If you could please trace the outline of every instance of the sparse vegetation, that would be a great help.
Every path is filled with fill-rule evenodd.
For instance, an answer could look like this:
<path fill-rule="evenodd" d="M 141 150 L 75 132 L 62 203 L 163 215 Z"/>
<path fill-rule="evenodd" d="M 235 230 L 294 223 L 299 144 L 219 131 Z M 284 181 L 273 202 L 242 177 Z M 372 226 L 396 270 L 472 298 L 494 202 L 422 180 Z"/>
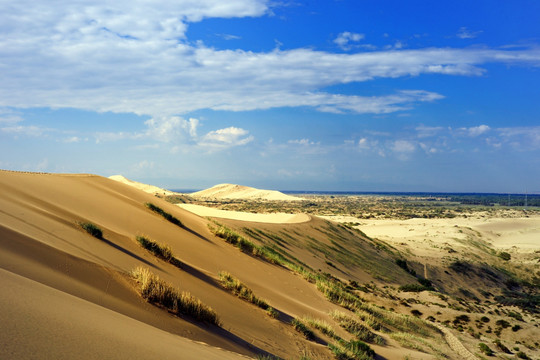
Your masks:
<path fill-rule="evenodd" d="M 488 356 L 493 356 L 494 353 L 493 350 L 490 349 L 489 346 L 484 343 L 479 343 L 478 346 L 479 350 L 483 353 Z"/>
<path fill-rule="evenodd" d="M 302 334 L 305 338 L 309 340 L 313 340 L 315 338 L 315 334 L 303 323 L 298 319 L 294 318 L 295 319 L 291 320 L 291 324 L 295 330 Z"/>
<path fill-rule="evenodd" d="M 385 343 L 382 337 L 372 332 L 369 328 L 359 321 L 352 317 L 347 315 L 342 312 L 332 312 L 330 315 L 348 332 L 356 337 L 357 340 L 360 340 L 381 345 Z"/>
<path fill-rule="evenodd" d="M 79 224 L 82 229 L 83 229 L 89 234 L 94 237 L 98 239 L 102 239 L 103 237 L 103 233 L 102 229 L 98 226 L 90 222 L 80 222 Z"/>
<path fill-rule="evenodd" d="M 170 246 L 160 244 L 155 241 L 148 238 L 144 236 L 137 236 L 136 241 L 144 248 L 156 256 L 164 260 L 169 262 L 173 258 L 173 254 Z"/>
<path fill-rule="evenodd" d="M 511 255 L 507 252 L 499 252 L 498 255 L 500 258 L 506 261 L 509 261 L 511 259 Z"/>
<path fill-rule="evenodd" d="M 191 317 L 197 320 L 220 326 L 220 321 L 216 312 L 210 307 L 206 305 L 196 298 L 187 292 L 183 292 L 178 289 L 171 286 L 154 274 L 147 268 L 138 267 L 131 271 L 131 276 L 136 280 L 139 285 L 139 289 L 141 294 L 144 299 L 151 303 L 164 308 L 176 315 L 183 315 Z"/>
<path fill-rule="evenodd" d="M 144 204 L 146 205 L 145 206 L 152 211 L 160 215 L 168 221 L 180 227 L 184 227 L 181 221 L 169 213 L 165 211 L 161 208 L 153 204 L 153 203 L 148 202 Z"/>
<path fill-rule="evenodd" d="M 251 303 L 267 311 L 268 315 L 275 318 L 279 315 L 276 310 L 271 307 L 266 301 L 257 297 L 250 288 L 249 288 L 238 279 L 228 272 L 224 271 L 220 271 L 218 275 L 220 279 L 222 286 L 238 297 Z"/>

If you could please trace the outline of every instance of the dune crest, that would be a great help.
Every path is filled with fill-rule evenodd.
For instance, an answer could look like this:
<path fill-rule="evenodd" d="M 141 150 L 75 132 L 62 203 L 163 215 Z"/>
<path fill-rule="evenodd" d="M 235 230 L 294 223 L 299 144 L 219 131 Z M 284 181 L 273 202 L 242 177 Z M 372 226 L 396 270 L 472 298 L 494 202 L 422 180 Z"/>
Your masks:
<path fill-rule="evenodd" d="M 155 186 L 138 182 L 128 179 L 121 175 L 114 175 L 109 177 L 109 179 L 117 181 L 136 188 L 150 194 L 157 195 L 163 195 L 167 196 L 176 195 L 179 193 L 177 193 Z"/>
<path fill-rule="evenodd" d="M 309 215 L 301 213 L 297 214 L 275 213 L 264 214 L 234 211 L 222 210 L 199 205 L 193 204 L 178 204 L 176 205 L 186 210 L 203 217 L 207 216 L 212 217 L 237 220 L 243 221 L 264 223 L 283 224 L 303 223 L 304 222 L 310 221 L 311 217 Z"/>
<path fill-rule="evenodd" d="M 245 186 L 233 184 L 218 184 L 208 189 L 189 194 L 192 196 L 198 198 L 234 199 L 255 200 L 284 201 L 294 201 L 305 200 L 298 197 L 287 195 L 275 190 L 266 190 Z"/>

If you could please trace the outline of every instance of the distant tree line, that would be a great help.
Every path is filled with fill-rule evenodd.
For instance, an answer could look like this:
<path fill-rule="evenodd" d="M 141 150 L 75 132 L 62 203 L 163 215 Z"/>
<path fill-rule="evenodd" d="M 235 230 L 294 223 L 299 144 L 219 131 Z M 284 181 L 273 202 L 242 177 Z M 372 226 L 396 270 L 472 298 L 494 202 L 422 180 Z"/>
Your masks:
<path fill-rule="evenodd" d="M 540 207 L 540 195 L 536 194 L 531 194 L 527 195 L 521 194 L 517 195 L 517 194 L 506 195 L 502 194 L 461 194 L 459 195 L 453 195 L 448 197 L 448 201 L 457 202 L 466 205 L 474 205 L 493 206 L 497 205 L 515 207 L 522 207 L 526 206 L 531 207 Z"/>

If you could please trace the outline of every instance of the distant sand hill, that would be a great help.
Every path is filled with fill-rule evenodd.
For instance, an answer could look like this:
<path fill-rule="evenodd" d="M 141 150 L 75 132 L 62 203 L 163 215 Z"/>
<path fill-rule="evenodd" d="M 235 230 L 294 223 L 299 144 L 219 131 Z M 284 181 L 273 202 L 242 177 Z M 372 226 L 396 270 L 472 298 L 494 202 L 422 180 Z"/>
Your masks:
<path fill-rule="evenodd" d="M 298 201 L 303 199 L 298 197 L 287 195 L 275 190 L 263 190 L 250 187 L 232 184 L 219 184 L 207 189 L 190 194 L 191 196 L 196 197 L 223 199 L 234 199 L 257 200 L 288 201 Z"/>
<path fill-rule="evenodd" d="M 151 185 L 146 184 L 130 180 L 121 175 L 115 175 L 108 177 L 111 179 L 131 186 L 150 194 L 157 195 L 167 195 L 165 196 L 173 195 L 177 195 L 177 193 Z"/>

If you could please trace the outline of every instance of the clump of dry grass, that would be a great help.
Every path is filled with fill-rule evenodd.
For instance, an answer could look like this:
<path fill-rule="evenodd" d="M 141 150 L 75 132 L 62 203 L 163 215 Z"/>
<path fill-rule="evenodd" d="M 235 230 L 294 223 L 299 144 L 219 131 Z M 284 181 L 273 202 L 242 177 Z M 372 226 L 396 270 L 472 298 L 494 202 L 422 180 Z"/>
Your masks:
<path fill-rule="evenodd" d="M 335 333 L 335 332 L 331 325 L 324 321 L 324 320 L 312 318 L 311 316 L 305 316 L 300 319 L 300 320 L 310 326 L 320 331 L 325 335 L 335 340 L 341 340 L 341 337 Z"/>
<path fill-rule="evenodd" d="M 228 272 L 224 271 L 220 271 L 218 275 L 221 283 L 224 288 L 232 292 L 236 296 L 253 304 L 267 311 L 268 315 L 274 318 L 278 317 L 279 313 L 274 309 L 264 300 L 259 298 L 255 295 L 251 289 L 244 284 L 237 278 Z"/>
<path fill-rule="evenodd" d="M 335 311 L 329 314 L 348 332 L 353 335 L 359 340 L 377 344 L 382 346 L 385 342 L 384 339 L 380 336 L 372 332 L 368 327 L 358 320 L 342 312 Z"/>
<path fill-rule="evenodd" d="M 206 305 L 196 298 L 187 292 L 182 292 L 178 289 L 171 286 L 154 274 L 148 268 L 138 267 L 131 271 L 131 275 L 137 282 L 140 286 L 140 292 L 143 298 L 149 302 L 165 308 L 173 313 L 177 315 L 187 315 L 199 321 L 204 321 L 219 326 L 221 325 L 218 315 L 212 308 Z"/>
<path fill-rule="evenodd" d="M 172 250 L 169 245 L 160 244 L 157 242 L 144 236 L 137 236 L 136 239 L 139 244 L 144 248 L 152 253 L 156 256 L 164 260 L 169 262 L 174 257 Z"/>

